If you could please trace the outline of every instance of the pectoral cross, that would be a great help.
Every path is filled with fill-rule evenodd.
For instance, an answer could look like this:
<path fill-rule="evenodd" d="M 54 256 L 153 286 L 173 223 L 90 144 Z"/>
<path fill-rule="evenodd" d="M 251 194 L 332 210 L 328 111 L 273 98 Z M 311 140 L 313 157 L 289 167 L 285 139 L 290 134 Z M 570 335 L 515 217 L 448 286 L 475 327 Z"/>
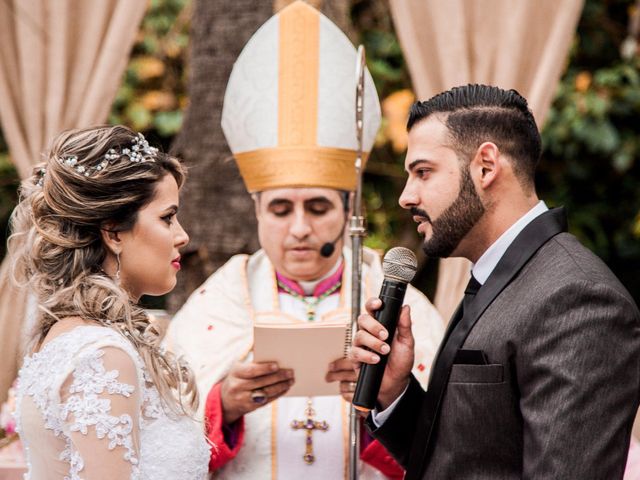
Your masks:
<path fill-rule="evenodd" d="M 303 429 L 306 431 L 305 446 L 305 453 L 303 456 L 304 461 L 309 465 L 313 464 L 315 460 L 315 456 L 313 450 L 313 434 L 314 430 L 327 431 L 329 427 L 328 423 L 325 421 L 314 421 L 315 411 L 312 407 L 312 401 L 310 398 L 307 403 L 307 407 L 305 411 L 306 420 L 292 420 L 291 427 L 295 430 Z"/>

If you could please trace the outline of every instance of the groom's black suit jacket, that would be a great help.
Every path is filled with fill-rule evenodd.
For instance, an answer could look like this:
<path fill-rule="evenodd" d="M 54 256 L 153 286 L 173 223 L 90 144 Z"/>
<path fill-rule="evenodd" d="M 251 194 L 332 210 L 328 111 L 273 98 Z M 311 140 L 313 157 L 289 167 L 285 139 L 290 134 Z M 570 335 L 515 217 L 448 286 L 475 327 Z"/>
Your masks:
<path fill-rule="evenodd" d="M 574 236 L 566 233 L 566 219 L 563 209 L 555 209 L 538 216 L 517 236 L 462 316 L 456 311 L 436 358 L 426 394 L 414 379 L 384 425 L 376 429 L 370 418 L 367 423 L 374 434 L 407 470 L 407 479 L 611 479 L 622 478 L 634 416 L 638 407 L 640 387 L 640 315 L 632 298 L 602 261 L 581 245 Z"/>

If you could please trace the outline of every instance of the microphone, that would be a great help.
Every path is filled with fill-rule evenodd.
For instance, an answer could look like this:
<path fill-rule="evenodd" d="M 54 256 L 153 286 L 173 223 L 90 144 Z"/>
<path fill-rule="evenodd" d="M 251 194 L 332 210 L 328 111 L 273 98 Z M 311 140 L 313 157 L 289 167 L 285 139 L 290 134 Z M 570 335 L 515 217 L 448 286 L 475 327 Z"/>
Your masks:
<path fill-rule="evenodd" d="M 335 250 L 335 244 L 343 235 L 347 223 L 347 219 L 345 215 L 345 220 L 338 236 L 331 242 L 327 242 L 322 245 L 320 249 L 320 255 L 325 258 L 329 258 L 333 254 Z"/>
<path fill-rule="evenodd" d="M 411 250 L 401 247 L 396 247 L 389 250 L 383 260 L 383 270 L 384 278 L 379 297 L 382 302 L 381 308 L 375 312 L 374 316 L 385 328 L 389 334 L 387 342 L 391 346 L 408 283 L 413 279 L 417 270 L 417 259 Z M 380 361 L 376 364 L 362 364 L 355 389 L 352 403 L 357 410 L 368 412 L 374 408 L 388 359 L 388 355 L 380 355 Z"/>
<path fill-rule="evenodd" d="M 321 249 L 320 250 L 320 254 L 321 256 L 326 258 L 330 257 L 333 253 L 335 249 L 334 245 L 335 241 L 333 242 L 328 242 L 322 245 Z"/>

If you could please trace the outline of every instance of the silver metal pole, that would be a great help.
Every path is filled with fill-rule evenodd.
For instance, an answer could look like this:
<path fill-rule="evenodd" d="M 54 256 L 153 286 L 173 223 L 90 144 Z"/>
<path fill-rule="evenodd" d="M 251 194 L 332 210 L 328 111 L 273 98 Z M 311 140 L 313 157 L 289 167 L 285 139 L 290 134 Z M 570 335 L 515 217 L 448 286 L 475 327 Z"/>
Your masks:
<path fill-rule="evenodd" d="M 366 234 L 365 222 L 362 213 L 362 205 L 361 201 L 362 193 L 363 138 L 363 115 L 364 93 L 365 60 L 365 48 L 360 44 L 357 54 L 356 77 L 357 81 L 356 90 L 356 110 L 357 154 L 355 165 L 357 180 L 353 209 L 349 230 L 352 241 L 352 285 L 351 308 L 351 326 L 348 343 L 351 344 L 357 328 L 357 320 L 360 312 L 362 277 L 362 253 L 363 239 Z M 358 480 L 358 466 L 360 446 L 360 424 L 357 411 L 351 404 L 349 418 L 349 480 Z"/>

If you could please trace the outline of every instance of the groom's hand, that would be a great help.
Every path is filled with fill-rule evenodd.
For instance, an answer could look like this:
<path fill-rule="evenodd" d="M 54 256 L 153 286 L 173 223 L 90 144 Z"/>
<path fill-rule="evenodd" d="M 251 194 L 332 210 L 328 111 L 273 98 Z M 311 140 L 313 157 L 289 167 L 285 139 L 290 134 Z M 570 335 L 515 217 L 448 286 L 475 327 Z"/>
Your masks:
<path fill-rule="evenodd" d="M 359 329 L 354 338 L 354 342 L 349 357 L 358 371 L 362 363 L 375 364 L 380 361 L 380 355 L 389 355 L 377 401 L 381 410 L 386 409 L 404 390 L 408 385 L 414 360 L 414 340 L 411 330 L 410 306 L 405 305 L 401 311 L 395 334 L 391 346 L 385 342 L 390 334 L 373 316 L 383 303 L 377 298 L 373 298 L 368 300 L 365 306 L 368 313 L 360 315 L 358 322 Z"/>

